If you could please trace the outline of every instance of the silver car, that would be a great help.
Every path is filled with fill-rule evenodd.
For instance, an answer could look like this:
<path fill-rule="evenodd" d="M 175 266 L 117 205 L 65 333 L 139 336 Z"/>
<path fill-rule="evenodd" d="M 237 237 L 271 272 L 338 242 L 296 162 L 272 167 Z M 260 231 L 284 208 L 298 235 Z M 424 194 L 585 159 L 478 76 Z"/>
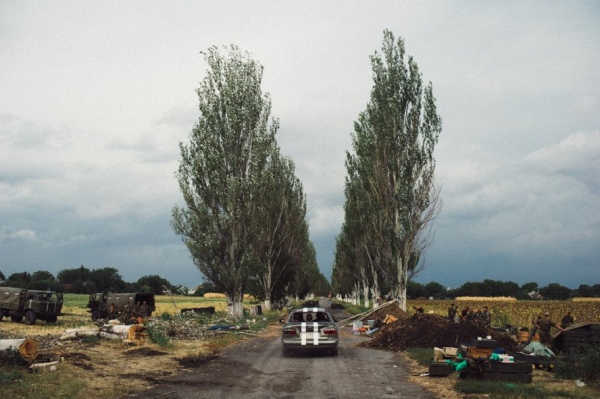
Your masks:
<path fill-rule="evenodd" d="M 338 344 L 339 338 L 337 321 L 325 308 L 317 307 L 295 309 L 284 319 L 280 320 L 281 323 L 285 323 L 282 330 L 281 340 L 282 344 L 282 352 L 283 356 L 289 355 L 291 351 L 320 351 L 327 352 L 334 356 L 338 356 Z"/>

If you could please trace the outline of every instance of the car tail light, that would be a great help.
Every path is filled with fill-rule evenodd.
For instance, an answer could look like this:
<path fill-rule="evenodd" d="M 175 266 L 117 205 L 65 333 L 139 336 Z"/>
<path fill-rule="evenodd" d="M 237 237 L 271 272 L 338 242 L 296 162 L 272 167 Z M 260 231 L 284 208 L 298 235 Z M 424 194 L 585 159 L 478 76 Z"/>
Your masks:
<path fill-rule="evenodd" d="M 297 332 L 295 328 L 284 328 L 283 331 L 284 334 L 289 335 L 296 335 Z"/>
<path fill-rule="evenodd" d="M 326 335 L 333 335 L 337 334 L 337 329 L 333 327 L 327 327 L 323 329 L 322 330 L 321 332 Z"/>

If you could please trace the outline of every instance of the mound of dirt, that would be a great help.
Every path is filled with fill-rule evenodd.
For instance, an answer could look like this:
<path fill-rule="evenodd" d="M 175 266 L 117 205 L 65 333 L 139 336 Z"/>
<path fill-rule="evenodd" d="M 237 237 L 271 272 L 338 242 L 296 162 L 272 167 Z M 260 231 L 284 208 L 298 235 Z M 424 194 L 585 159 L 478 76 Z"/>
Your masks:
<path fill-rule="evenodd" d="M 397 302 L 394 302 L 389 304 L 385 304 L 377 308 L 366 316 L 362 318 L 363 321 L 368 320 L 378 320 L 383 321 L 388 315 L 393 316 L 399 320 L 407 319 L 411 317 L 411 315 L 405 311 L 399 306 Z"/>
<path fill-rule="evenodd" d="M 454 323 L 444 317 L 433 314 L 422 314 L 422 315 L 400 318 L 396 321 L 385 325 L 372 335 L 372 339 L 361 344 L 361 346 L 396 351 L 404 350 L 411 347 L 457 347 L 462 343 L 468 343 L 475 339 L 489 335 L 494 339 L 498 341 L 501 347 L 510 352 L 516 350 L 517 344 L 510 336 L 484 330 L 472 324 L 460 324 Z"/>

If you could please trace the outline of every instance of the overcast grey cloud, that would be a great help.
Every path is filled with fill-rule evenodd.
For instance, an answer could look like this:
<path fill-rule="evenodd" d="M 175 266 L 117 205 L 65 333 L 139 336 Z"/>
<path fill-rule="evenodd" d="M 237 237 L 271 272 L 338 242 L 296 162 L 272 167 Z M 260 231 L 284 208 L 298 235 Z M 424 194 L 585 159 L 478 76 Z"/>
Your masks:
<path fill-rule="evenodd" d="M 278 139 L 283 152 L 292 158 L 307 195 L 310 229 L 321 270 L 330 277 L 336 236 L 343 221 L 344 153 L 351 149 L 350 135 L 359 113 L 365 108 L 372 83 L 369 56 L 381 47 L 384 28 L 405 39 L 407 53 L 415 58 L 426 82 L 431 80 L 444 126 L 435 154 L 444 207 L 434 226 L 435 239 L 426 257 L 428 268 L 416 279 L 421 282 L 437 281 L 450 287 L 487 278 L 518 282 L 559 283 L 571 286 L 599 283 L 600 237 L 600 7 L 597 1 L 432 2 L 424 1 L 288 1 L 91 2 L 79 1 L 0 2 L 0 270 L 7 276 L 15 272 L 47 270 L 53 273 L 84 264 L 87 268 L 116 267 L 127 282 L 155 273 L 176 284 L 194 285 L 202 280 L 186 249 L 169 225 L 172 206 L 182 201 L 174 175 L 179 159 L 178 142 L 185 141 L 199 116 L 196 92 L 206 68 L 200 52 L 211 46 L 237 45 L 265 66 L 263 90 L 271 94 L 274 115 L 281 123 Z"/>

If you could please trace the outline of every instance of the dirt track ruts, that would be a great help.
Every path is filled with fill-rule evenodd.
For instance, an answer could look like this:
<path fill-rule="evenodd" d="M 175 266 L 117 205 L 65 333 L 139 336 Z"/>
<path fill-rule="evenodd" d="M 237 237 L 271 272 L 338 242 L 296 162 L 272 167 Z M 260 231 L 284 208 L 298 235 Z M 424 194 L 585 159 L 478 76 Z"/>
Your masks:
<path fill-rule="evenodd" d="M 324 354 L 299 354 L 288 357 L 282 357 L 278 331 L 280 326 L 273 326 L 258 337 L 246 340 L 226 349 L 219 355 L 193 368 L 183 369 L 159 382 L 151 388 L 132 397 L 136 399 L 254 398 L 393 398 L 434 399 L 434 395 L 417 385 L 408 381 L 408 371 L 403 355 L 393 352 L 359 347 L 355 345 L 367 338 L 352 335 L 348 328 L 343 329 L 338 357 L 334 357 Z"/>

